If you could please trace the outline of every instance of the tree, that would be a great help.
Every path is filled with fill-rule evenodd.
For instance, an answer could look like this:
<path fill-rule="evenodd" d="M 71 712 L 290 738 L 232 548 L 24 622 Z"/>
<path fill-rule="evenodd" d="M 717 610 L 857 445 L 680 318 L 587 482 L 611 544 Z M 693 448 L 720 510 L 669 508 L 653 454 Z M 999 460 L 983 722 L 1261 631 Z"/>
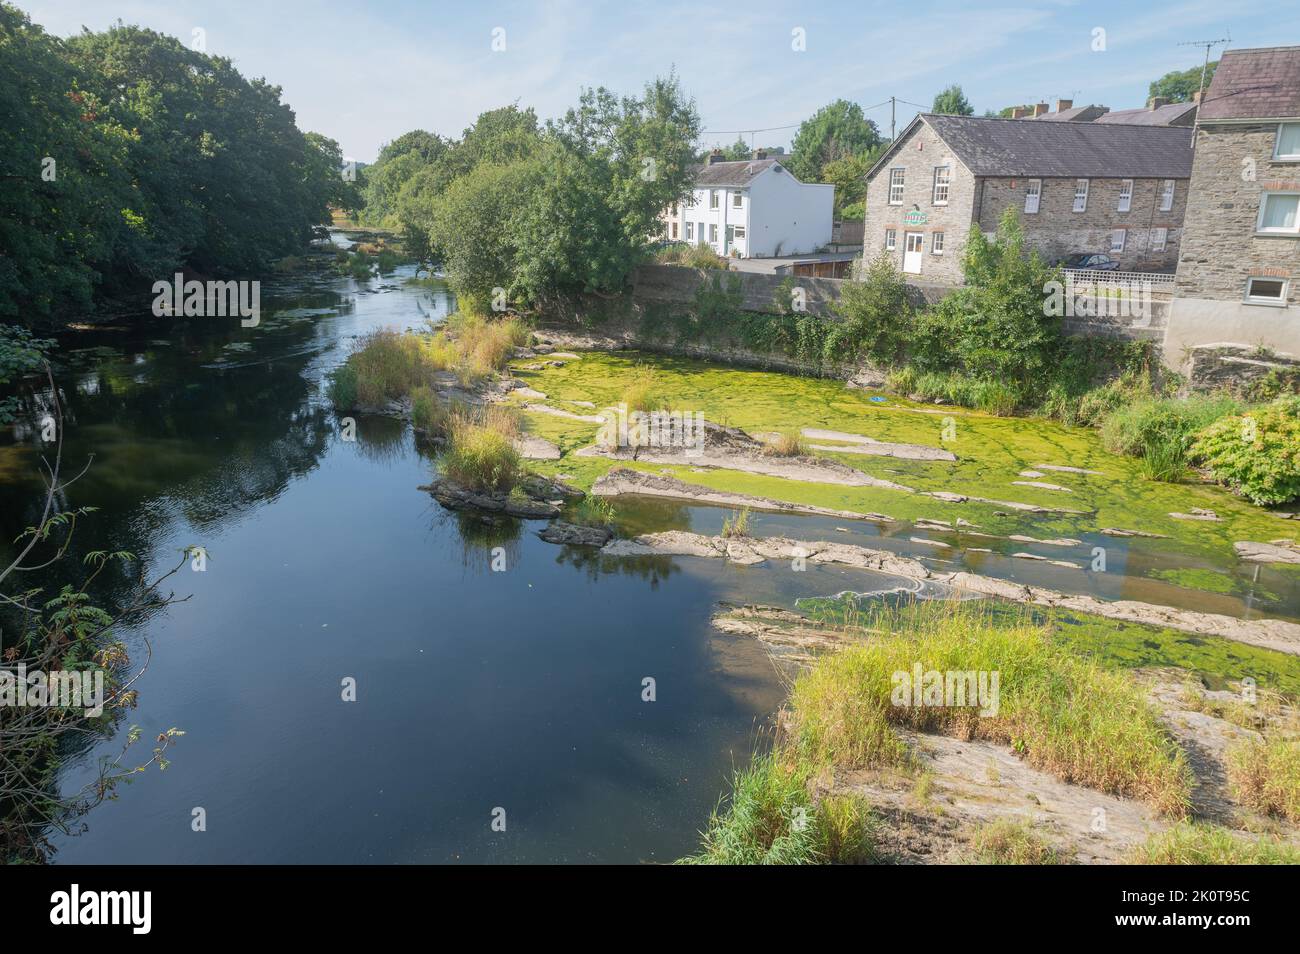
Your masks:
<path fill-rule="evenodd" d="M 1201 89 L 1202 75 L 1202 66 L 1197 66 L 1181 71 L 1171 71 L 1150 84 L 1148 93 L 1149 97 L 1163 97 L 1172 103 L 1192 101 L 1194 94 Z M 1204 82 L 1207 90 L 1219 61 L 1211 61 L 1204 73 Z"/>
<path fill-rule="evenodd" d="M 935 96 L 932 107 L 932 113 L 943 114 L 969 116 L 974 114 L 974 110 L 964 95 L 960 85 L 954 84 L 945 89 Z"/>
<path fill-rule="evenodd" d="M 861 281 L 852 281 L 844 283 L 840 300 L 832 304 L 832 309 L 841 320 L 831 324 L 824 348 L 827 360 L 847 364 L 864 357 L 879 367 L 892 367 L 902 358 L 911 330 L 913 310 L 908 298 L 906 282 L 887 253 L 882 253 L 870 263 Z"/>
<path fill-rule="evenodd" d="M 832 161 L 865 152 L 883 141 L 874 122 L 866 120 L 859 104 L 840 99 L 824 107 L 801 125 L 794 139 L 789 168 L 797 177 L 806 182 L 821 182 L 824 167 Z"/>
<path fill-rule="evenodd" d="M 822 171 L 822 181 L 836 185 L 834 201 L 836 215 L 844 215 L 847 209 L 855 209 L 861 217 L 861 204 L 865 198 L 867 173 L 887 147 L 883 143 L 864 152 L 834 160 L 826 164 Z"/>

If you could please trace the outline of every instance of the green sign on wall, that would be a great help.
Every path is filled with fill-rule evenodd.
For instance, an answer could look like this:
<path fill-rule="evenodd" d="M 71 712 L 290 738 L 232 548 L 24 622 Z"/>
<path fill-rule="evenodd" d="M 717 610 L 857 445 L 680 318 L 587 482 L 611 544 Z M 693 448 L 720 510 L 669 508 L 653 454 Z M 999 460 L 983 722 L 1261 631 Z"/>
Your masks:
<path fill-rule="evenodd" d="M 904 218 L 904 224 L 909 225 L 922 225 L 927 223 L 928 219 L 928 214 L 919 210 L 912 210 L 905 213 Z"/>

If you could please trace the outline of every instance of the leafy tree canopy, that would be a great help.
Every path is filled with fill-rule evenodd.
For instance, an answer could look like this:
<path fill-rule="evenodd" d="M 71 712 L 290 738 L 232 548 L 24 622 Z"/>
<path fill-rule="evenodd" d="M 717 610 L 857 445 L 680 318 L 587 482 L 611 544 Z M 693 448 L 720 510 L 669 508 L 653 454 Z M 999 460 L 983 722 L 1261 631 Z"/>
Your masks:
<path fill-rule="evenodd" d="M 865 118 L 859 104 L 840 99 L 821 109 L 801 125 L 794 139 L 789 165 L 792 172 L 804 182 L 821 182 L 823 169 L 830 162 L 867 151 L 882 141 L 875 123 Z"/>
<path fill-rule="evenodd" d="M 1198 66 L 1181 71 L 1172 71 L 1150 83 L 1148 97 L 1163 97 L 1172 102 L 1191 102 L 1194 94 L 1201 89 L 1202 67 Z M 1218 65 L 1218 60 L 1209 63 L 1205 73 L 1204 83 L 1207 89 Z"/>
<path fill-rule="evenodd" d="M 935 96 L 932 107 L 932 113 L 943 114 L 969 116 L 974 114 L 974 110 L 964 95 L 961 86 L 954 84 L 945 89 Z"/>

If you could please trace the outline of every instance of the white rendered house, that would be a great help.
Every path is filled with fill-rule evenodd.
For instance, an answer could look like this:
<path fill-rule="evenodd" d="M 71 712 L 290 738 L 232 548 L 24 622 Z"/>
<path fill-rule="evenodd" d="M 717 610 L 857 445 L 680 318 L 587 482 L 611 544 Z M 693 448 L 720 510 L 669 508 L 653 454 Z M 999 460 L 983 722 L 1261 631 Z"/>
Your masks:
<path fill-rule="evenodd" d="M 717 152 L 698 168 L 691 200 L 673 205 L 665 215 L 665 237 L 670 240 L 711 246 L 719 255 L 752 258 L 814 253 L 832 241 L 834 185 L 801 183 L 779 161 L 758 151 L 752 160 L 723 161 Z"/>

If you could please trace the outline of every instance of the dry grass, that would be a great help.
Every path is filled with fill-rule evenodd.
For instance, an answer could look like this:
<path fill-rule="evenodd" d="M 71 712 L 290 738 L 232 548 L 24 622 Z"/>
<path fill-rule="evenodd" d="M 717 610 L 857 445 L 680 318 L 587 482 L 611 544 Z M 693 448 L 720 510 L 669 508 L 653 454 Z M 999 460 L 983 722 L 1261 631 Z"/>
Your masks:
<path fill-rule="evenodd" d="M 1063 856 L 1025 822 L 1017 823 L 1007 819 L 1002 819 L 985 824 L 975 831 L 971 840 L 971 862 L 978 864 L 1013 865 L 1053 865 L 1065 863 Z"/>
<path fill-rule="evenodd" d="M 1300 850 L 1278 839 L 1242 837 L 1218 826 L 1182 823 L 1150 838 L 1132 852 L 1126 860 L 1131 864 L 1146 865 L 1175 865 L 1300 864 Z"/>
<path fill-rule="evenodd" d="M 748 508 L 744 508 L 724 519 L 721 531 L 721 536 L 728 539 L 749 537 L 749 528 L 750 512 Z"/>
<path fill-rule="evenodd" d="M 1233 793 L 1240 802 L 1255 811 L 1284 818 L 1294 823 L 1300 821 L 1300 737 L 1278 734 L 1259 739 L 1242 740 L 1230 747 L 1227 753 L 1228 779 Z"/>
<path fill-rule="evenodd" d="M 481 491 L 508 492 L 515 487 L 523 475 L 522 460 L 514 444 L 519 432 L 518 420 L 509 409 L 497 405 L 485 408 L 457 409 L 450 413 L 446 424 L 447 442 L 441 458 L 443 473 L 459 485 Z"/>
<path fill-rule="evenodd" d="M 796 429 L 778 433 L 765 447 L 765 453 L 772 456 L 783 457 L 790 457 L 805 456 L 808 452 L 807 447 L 800 433 Z"/>
<path fill-rule="evenodd" d="M 619 402 L 626 405 L 628 413 L 639 412 L 647 413 L 667 409 L 667 403 L 660 391 L 660 382 L 655 371 L 648 366 L 640 365 L 633 370 L 620 396 Z"/>
<path fill-rule="evenodd" d="M 1032 765 L 1065 781 L 1145 801 L 1165 813 L 1179 818 L 1188 811 L 1191 777 L 1185 756 L 1161 726 L 1141 687 L 1128 676 L 1074 656 L 1050 638 L 1050 630 L 1027 619 L 1019 624 L 993 620 L 978 604 L 957 603 L 916 607 L 882 612 L 866 626 L 856 622 L 850 628 L 879 631 L 858 645 L 824 659 L 795 683 L 791 699 L 793 738 L 801 759 L 813 766 L 854 768 L 878 764 L 908 765 L 910 752 L 895 728 L 944 733 L 1010 745 Z M 918 662 L 924 671 L 999 673 L 998 712 L 982 716 L 974 706 L 893 704 L 894 673 L 911 673 Z"/>

